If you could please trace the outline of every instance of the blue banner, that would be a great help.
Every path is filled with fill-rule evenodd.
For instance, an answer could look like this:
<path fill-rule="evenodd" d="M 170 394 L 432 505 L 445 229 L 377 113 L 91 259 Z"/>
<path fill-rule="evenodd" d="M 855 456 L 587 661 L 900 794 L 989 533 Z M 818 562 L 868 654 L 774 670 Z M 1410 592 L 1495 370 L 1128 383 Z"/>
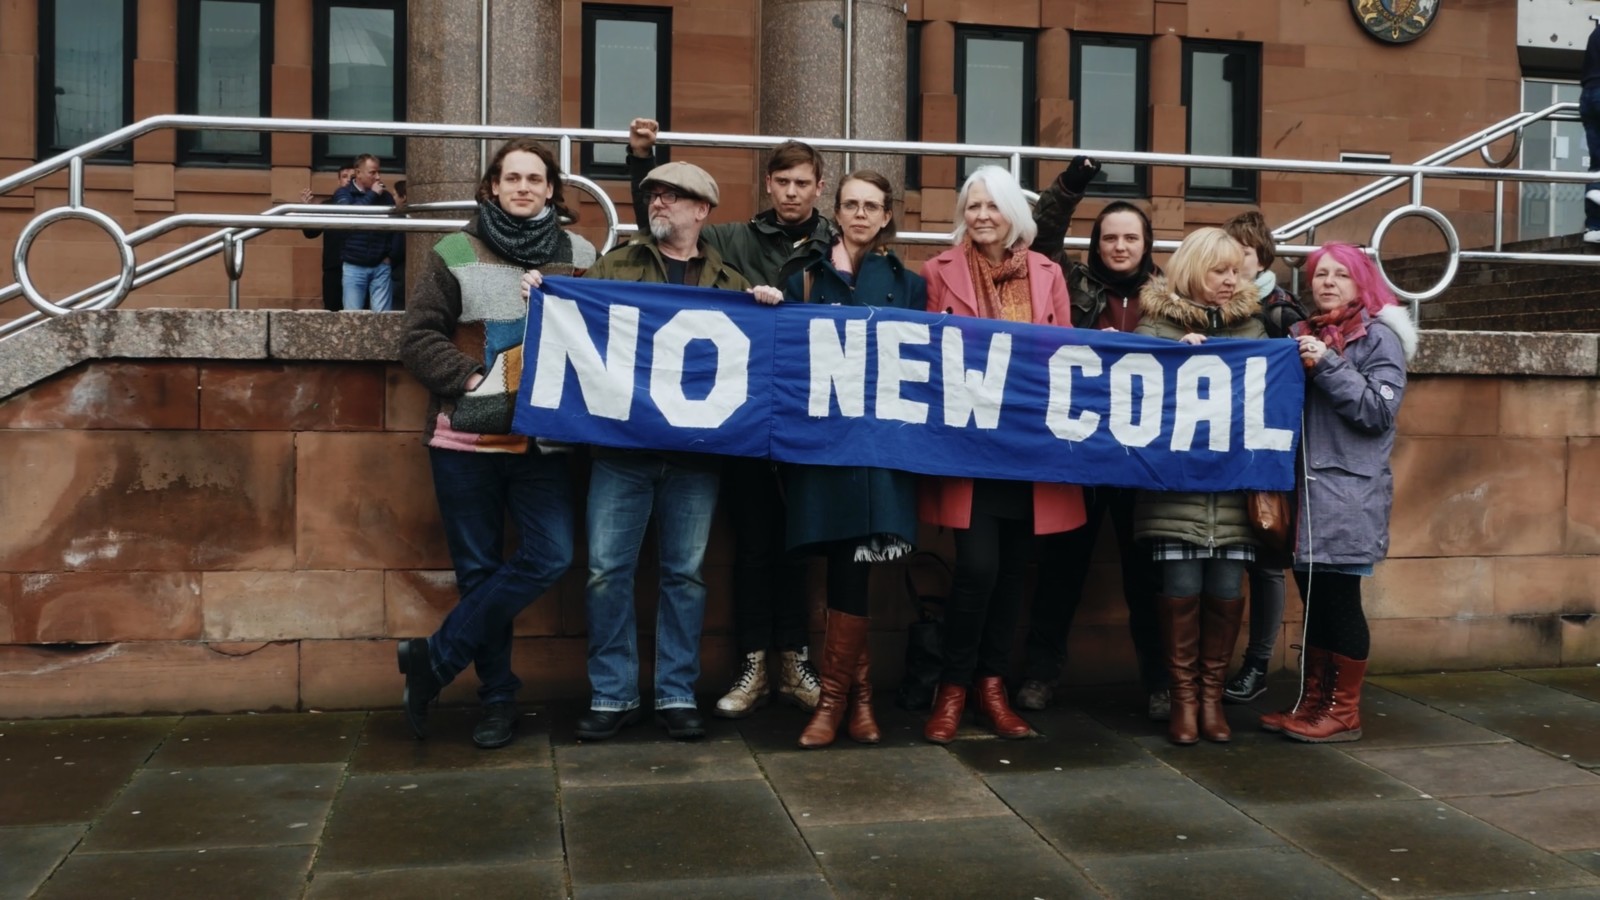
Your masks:
<path fill-rule="evenodd" d="M 759 305 L 746 294 L 687 287 L 551 277 L 530 298 L 515 432 L 561 441 L 619 447 L 763 457 L 794 463 L 872 466 L 935 475 L 1125 486 L 1171 491 L 1292 490 L 1304 380 L 1295 342 L 1214 339 L 1200 346 L 1113 332 L 1022 324 L 923 312 L 805 304 Z"/>

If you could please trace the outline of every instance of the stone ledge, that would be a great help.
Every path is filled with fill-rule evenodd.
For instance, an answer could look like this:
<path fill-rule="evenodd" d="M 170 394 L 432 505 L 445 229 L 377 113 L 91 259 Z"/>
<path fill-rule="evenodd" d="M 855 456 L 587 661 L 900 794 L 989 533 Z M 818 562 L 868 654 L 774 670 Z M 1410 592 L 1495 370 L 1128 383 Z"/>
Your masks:
<path fill-rule="evenodd" d="M 1594 377 L 1600 369 L 1600 334 L 1421 330 L 1419 341 L 1419 352 L 1409 367 L 1411 374 L 1448 375 L 1512 375 L 1558 377 Z"/>
<path fill-rule="evenodd" d="M 277 310 L 271 312 L 268 354 L 272 359 L 287 360 L 349 361 L 393 361 L 398 359 L 400 343 L 404 328 L 404 317 L 401 313 L 333 312 L 322 310 Z"/>

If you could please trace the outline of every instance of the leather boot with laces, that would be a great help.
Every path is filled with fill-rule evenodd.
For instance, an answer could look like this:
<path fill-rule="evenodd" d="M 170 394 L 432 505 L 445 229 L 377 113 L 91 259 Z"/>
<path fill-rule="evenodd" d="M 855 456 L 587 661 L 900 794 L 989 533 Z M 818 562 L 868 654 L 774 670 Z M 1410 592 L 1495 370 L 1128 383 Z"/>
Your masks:
<path fill-rule="evenodd" d="M 729 692 L 718 701 L 713 710 L 716 716 L 726 718 L 740 718 L 750 715 L 768 702 L 770 694 L 767 672 L 765 651 L 756 651 L 746 654 L 741 663 L 741 667 Z"/>
<path fill-rule="evenodd" d="M 820 696 L 821 684 L 818 672 L 809 659 L 808 647 L 795 650 L 784 650 L 781 654 L 782 665 L 777 690 L 779 698 L 808 712 L 814 711 Z"/>

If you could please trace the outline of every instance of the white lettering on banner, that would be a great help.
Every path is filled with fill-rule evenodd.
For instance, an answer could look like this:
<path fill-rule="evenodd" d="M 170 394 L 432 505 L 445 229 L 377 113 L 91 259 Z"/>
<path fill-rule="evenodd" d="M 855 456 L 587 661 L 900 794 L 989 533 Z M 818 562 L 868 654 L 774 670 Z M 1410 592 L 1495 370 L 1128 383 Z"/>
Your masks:
<path fill-rule="evenodd" d="M 589 332 L 576 302 L 547 294 L 544 298 L 536 366 L 529 402 L 532 407 L 560 409 L 567 367 L 570 362 L 587 409 L 591 415 L 621 421 L 629 420 L 634 389 L 636 353 L 640 315 L 640 308 L 619 304 L 610 305 L 606 357 L 602 358 Z"/>
<path fill-rule="evenodd" d="M 926 323 L 888 320 L 878 322 L 876 330 L 878 355 L 875 414 L 878 419 L 902 421 L 911 424 L 924 424 L 928 417 L 928 403 L 910 400 L 900 397 L 900 385 L 908 383 L 927 383 L 930 378 L 930 362 L 904 359 L 901 355 L 901 346 L 907 344 L 929 345 L 930 341 L 929 329 Z"/>
<path fill-rule="evenodd" d="M 966 370 L 964 358 L 965 343 L 961 329 L 946 325 L 942 335 L 942 373 L 944 392 L 944 423 L 949 427 L 965 428 L 971 420 L 980 429 L 998 429 L 1012 347 L 1012 335 L 1000 332 L 991 338 L 986 368 L 982 370 Z"/>
<path fill-rule="evenodd" d="M 1197 355 L 1187 360 L 1179 367 L 1176 378 L 1174 427 L 1170 447 L 1174 452 L 1191 450 L 1198 424 L 1208 422 L 1208 446 L 1211 451 L 1227 452 L 1231 445 L 1232 373 L 1226 363 L 1216 357 Z M 1200 384 L 1206 384 L 1205 397 L 1201 396 Z"/>
<path fill-rule="evenodd" d="M 1161 413 L 1164 400 L 1164 373 L 1161 365 L 1153 355 L 1146 353 L 1135 353 L 1124 356 L 1111 366 L 1110 404 L 1111 410 L 1110 432 L 1125 447 L 1146 447 L 1159 436 L 1161 429 Z M 1133 399 L 1135 395 L 1133 382 L 1136 378 L 1140 383 L 1139 391 L 1140 403 L 1137 424 L 1133 420 Z"/>
<path fill-rule="evenodd" d="M 1048 428 L 1058 438 L 1075 442 L 1085 440 L 1095 432 L 1101 419 L 1100 414 L 1089 409 L 1075 416 L 1072 412 L 1073 369 L 1080 369 L 1086 377 L 1099 377 L 1103 370 L 1102 359 L 1092 348 L 1081 345 L 1067 345 L 1059 348 L 1051 357 L 1049 363 L 1049 390 L 1045 420 Z"/>
<path fill-rule="evenodd" d="M 675 427 L 696 428 L 716 428 L 725 422 L 748 398 L 748 373 L 751 343 L 749 339 L 725 313 L 717 310 L 681 310 L 656 332 L 652 346 L 653 359 L 650 374 L 650 396 L 667 422 Z M 713 386 L 703 399 L 687 398 L 683 389 L 685 354 L 688 343 L 705 339 L 716 345 L 717 357 Z"/>
<path fill-rule="evenodd" d="M 865 415 L 864 393 L 867 361 L 866 342 L 866 319 L 844 320 L 843 344 L 839 340 L 839 333 L 831 319 L 819 317 L 809 321 L 810 372 L 809 415 L 816 418 L 825 418 L 831 415 L 830 397 L 837 396 L 840 413 L 843 417 L 857 418 Z"/>
<path fill-rule="evenodd" d="M 1249 450 L 1288 451 L 1292 448 L 1294 434 L 1293 430 L 1268 427 L 1265 423 L 1265 401 L 1268 360 L 1263 357 L 1249 357 L 1246 362 L 1245 377 L 1245 418 L 1244 449 Z"/>

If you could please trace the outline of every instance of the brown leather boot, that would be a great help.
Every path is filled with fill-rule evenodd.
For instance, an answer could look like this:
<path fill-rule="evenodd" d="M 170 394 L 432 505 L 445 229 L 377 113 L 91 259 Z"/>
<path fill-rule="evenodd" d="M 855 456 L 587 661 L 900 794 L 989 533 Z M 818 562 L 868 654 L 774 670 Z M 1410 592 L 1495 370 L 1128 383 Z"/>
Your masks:
<path fill-rule="evenodd" d="M 1260 729 L 1270 732 L 1281 732 L 1286 722 L 1292 719 L 1302 718 L 1320 705 L 1328 653 L 1318 648 L 1308 646 L 1303 649 L 1301 660 L 1301 673 L 1302 683 L 1299 700 L 1280 711 L 1263 715 L 1260 720 Z"/>
<path fill-rule="evenodd" d="M 952 742 L 959 727 L 968 693 L 967 688 L 957 685 L 941 682 L 938 687 L 930 717 L 925 725 L 924 736 L 926 740 L 939 744 L 948 744 Z"/>
<path fill-rule="evenodd" d="M 1159 625 L 1170 677 L 1171 715 L 1169 721 L 1169 740 L 1178 745 L 1193 745 L 1199 741 L 1199 682 L 1200 598 L 1192 595 L 1183 597 L 1160 596 L 1156 598 Z"/>
<path fill-rule="evenodd" d="M 881 740 L 881 735 L 872 710 L 873 689 L 870 678 L 870 653 L 869 642 L 864 640 L 855 666 L 849 706 L 847 730 L 851 738 L 860 743 L 875 744 Z"/>
<path fill-rule="evenodd" d="M 833 743 L 846 712 L 851 684 L 870 624 L 870 618 L 851 615 L 829 608 L 821 664 L 821 691 L 815 711 L 799 740 L 799 746 L 808 749 L 825 747 Z"/>
<path fill-rule="evenodd" d="M 1201 736 L 1213 742 L 1228 742 L 1231 738 L 1231 730 L 1224 713 L 1223 692 L 1226 685 L 1228 667 L 1233 654 L 1241 624 L 1244 604 L 1242 598 L 1224 599 L 1203 595 L 1201 599 L 1202 606 L 1199 668 L 1200 672 L 1200 705 L 1199 728 Z"/>
<path fill-rule="evenodd" d="M 1367 661 L 1353 659 L 1326 651 L 1327 658 L 1322 688 L 1319 695 L 1319 704 L 1304 715 L 1285 721 L 1282 730 L 1285 736 L 1302 742 L 1317 743 L 1348 742 L 1359 740 L 1363 735 L 1359 714 L 1359 704 Z"/>
<path fill-rule="evenodd" d="M 998 676 L 987 676 L 977 680 L 973 692 L 979 708 L 979 715 L 988 721 L 996 735 L 1005 739 L 1018 739 L 1031 737 L 1034 733 L 1030 725 L 1013 711 L 1009 705 L 1003 680 Z"/>

